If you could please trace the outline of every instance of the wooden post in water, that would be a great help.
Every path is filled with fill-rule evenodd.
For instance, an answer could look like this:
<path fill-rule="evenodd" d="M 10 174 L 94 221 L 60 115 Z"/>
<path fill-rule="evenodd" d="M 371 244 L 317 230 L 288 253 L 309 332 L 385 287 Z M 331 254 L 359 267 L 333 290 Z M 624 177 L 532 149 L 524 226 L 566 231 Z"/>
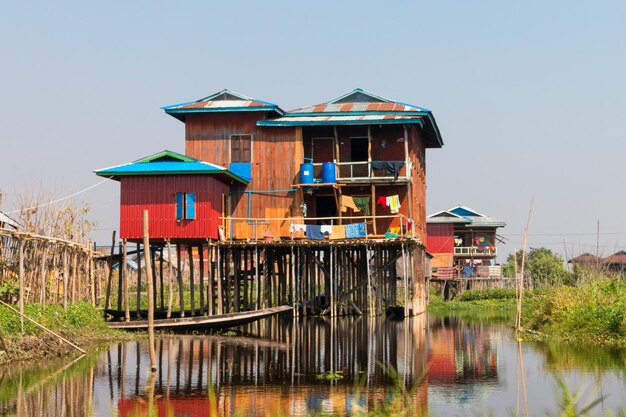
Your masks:
<path fill-rule="evenodd" d="M 20 238 L 19 243 L 19 295 L 18 304 L 20 316 L 21 332 L 23 335 L 24 331 L 24 277 L 24 248 L 25 242 L 23 238 Z"/>
<path fill-rule="evenodd" d="M 154 307 L 152 273 L 149 240 L 149 231 L 148 210 L 143 210 L 143 235 L 145 259 L 147 277 L 148 301 L 148 326 L 149 348 L 151 367 L 151 372 L 155 373 L 157 369 L 156 366 L 156 358 L 154 342 Z"/>

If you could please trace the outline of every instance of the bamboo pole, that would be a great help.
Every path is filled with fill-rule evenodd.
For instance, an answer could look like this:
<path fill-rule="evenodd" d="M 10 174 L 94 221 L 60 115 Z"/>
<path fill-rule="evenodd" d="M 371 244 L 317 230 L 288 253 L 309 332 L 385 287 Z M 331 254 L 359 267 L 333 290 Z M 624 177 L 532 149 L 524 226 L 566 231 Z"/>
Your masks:
<path fill-rule="evenodd" d="M 58 338 L 62 341 L 74 348 L 82 353 L 86 353 L 87 352 L 58 334 L 39 323 L 33 319 L 22 313 L 14 308 L 10 305 L 1 300 L 0 299 L 0 304 L 1 304 L 8 308 L 12 311 L 20 315 L 23 320 L 24 318 L 28 320 L 40 328 Z"/>
<path fill-rule="evenodd" d="M 150 253 L 149 232 L 148 210 L 143 210 L 143 236 L 145 259 L 147 278 L 148 300 L 148 326 L 149 348 L 151 367 L 151 372 L 154 373 L 157 371 L 156 364 L 156 357 L 154 343 L 154 309 L 153 290 L 152 273 Z"/>
<path fill-rule="evenodd" d="M 531 200 L 531 203 L 529 211 L 528 218 L 524 231 L 523 247 L 522 254 L 521 277 L 520 276 L 521 282 L 519 296 L 519 302 L 517 308 L 517 323 L 518 325 L 516 329 L 517 331 L 521 330 L 521 322 L 522 306 L 524 287 L 523 282 L 524 276 L 526 247 L 528 234 L 528 229 L 531 217 L 533 205 L 534 200 Z"/>
<path fill-rule="evenodd" d="M 23 321 L 24 313 L 24 247 L 25 243 L 23 239 L 20 239 L 19 244 L 19 295 L 18 302 L 20 318 L 21 329 L 21 333 L 24 334 L 24 319 Z"/>

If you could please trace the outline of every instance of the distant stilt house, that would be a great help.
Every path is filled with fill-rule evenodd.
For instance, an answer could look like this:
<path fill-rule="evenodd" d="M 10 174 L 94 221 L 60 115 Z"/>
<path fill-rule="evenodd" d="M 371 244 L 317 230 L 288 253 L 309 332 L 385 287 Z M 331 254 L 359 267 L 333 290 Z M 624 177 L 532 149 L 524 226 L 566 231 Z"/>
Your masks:
<path fill-rule="evenodd" d="M 597 269 L 602 263 L 602 258 L 598 257 L 595 255 L 588 253 L 584 253 L 567 261 L 568 263 L 579 267 L 585 269 Z"/>
<path fill-rule="evenodd" d="M 440 278 L 501 278 L 501 267 L 495 264 L 498 240 L 497 229 L 505 226 L 505 222 L 482 214 L 470 208 L 462 206 L 457 206 L 428 216 L 427 221 L 428 236 L 426 245 L 428 252 L 432 254 L 431 266 L 433 270 L 433 276 Z"/>
<path fill-rule="evenodd" d="M 406 315 L 424 312 L 426 264 L 425 164 L 426 148 L 439 148 L 444 144 L 432 113 L 424 108 L 389 100 L 357 88 L 331 101 L 286 112 L 274 104 L 225 90 L 199 100 L 163 107 L 165 112 L 185 123 L 185 155 L 165 151 L 131 164 L 95 171 L 99 175 L 121 181 L 121 238 L 137 242 L 141 237 L 140 218 L 142 210 L 150 210 L 150 234 L 156 243 L 168 241 L 195 247 L 198 254 L 208 253 L 208 305 L 222 312 L 288 303 L 297 307 L 297 314 L 367 312 L 378 314 L 388 308 L 403 306 Z M 406 291 L 398 291 L 398 285 L 404 285 Z"/>
<path fill-rule="evenodd" d="M 607 270 L 623 274 L 626 273 L 626 251 L 619 251 L 607 257 L 602 260 L 602 264 Z"/>

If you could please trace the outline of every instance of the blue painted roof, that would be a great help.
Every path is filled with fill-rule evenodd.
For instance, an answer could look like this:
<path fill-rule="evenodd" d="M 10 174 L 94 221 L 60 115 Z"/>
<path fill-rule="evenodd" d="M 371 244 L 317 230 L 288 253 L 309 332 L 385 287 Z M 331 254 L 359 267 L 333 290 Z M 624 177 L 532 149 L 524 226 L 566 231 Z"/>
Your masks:
<path fill-rule="evenodd" d="M 172 151 L 165 150 L 158 153 L 130 163 L 94 171 L 98 176 L 107 177 L 117 180 L 122 176 L 151 175 L 182 175 L 186 174 L 199 175 L 212 174 L 223 175 L 244 184 L 248 184 L 249 180 L 238 175 L 223 167 L 183 155 Z"/>

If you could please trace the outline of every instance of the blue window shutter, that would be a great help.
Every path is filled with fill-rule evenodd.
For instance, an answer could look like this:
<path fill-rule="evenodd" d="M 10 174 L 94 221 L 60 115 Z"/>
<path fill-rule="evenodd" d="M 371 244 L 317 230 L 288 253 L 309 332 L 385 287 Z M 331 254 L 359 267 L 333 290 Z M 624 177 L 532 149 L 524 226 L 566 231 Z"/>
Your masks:
<path fill-rule="evenodd" d="M 193 193 L 187 193 L 186 196 L 186 219 L 195 219 L 195 194 Z"/>
<path fill-rule="evenodd" d="M 183 205 L 184 193 L 176 193 L 176 219 L 179 220 L 183 218 Z"/>

